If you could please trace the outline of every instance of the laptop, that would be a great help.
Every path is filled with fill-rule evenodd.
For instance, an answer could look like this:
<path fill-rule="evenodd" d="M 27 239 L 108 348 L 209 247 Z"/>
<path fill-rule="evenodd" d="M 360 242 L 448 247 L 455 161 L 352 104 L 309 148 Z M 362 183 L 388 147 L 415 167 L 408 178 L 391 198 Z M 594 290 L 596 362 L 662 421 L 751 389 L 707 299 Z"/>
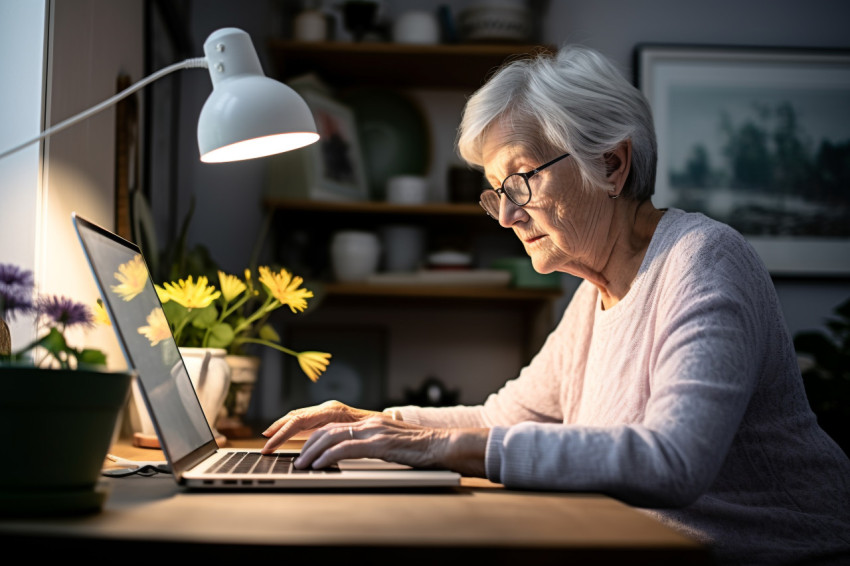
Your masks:
<path fill-rule="evenodd" d="M 220 448 L 208 423 L 176 343 L 170 330 L 156 335 L 149 331 L 152 321 L 164 313 L 140 249 L 134 244 L 72 212 L 72 221 L 129 367 L 137 372 L 141 392 L 167 461 L 178 484 L 194 489 L 245 489 L 402 488 L 447 487 L 460 485 L 460 474 L 446 470 L 422 470 L 374 459 L 355 459 L 340 461 L 336 467 L 322 470 L 297 470 L 291 465 L 298 452 L 280 451 L 264 456 L 257 450 Z M 125 277 L 134 271 L 135 277 Z M 122 274 L 122 282 L 115 274 Z"/>

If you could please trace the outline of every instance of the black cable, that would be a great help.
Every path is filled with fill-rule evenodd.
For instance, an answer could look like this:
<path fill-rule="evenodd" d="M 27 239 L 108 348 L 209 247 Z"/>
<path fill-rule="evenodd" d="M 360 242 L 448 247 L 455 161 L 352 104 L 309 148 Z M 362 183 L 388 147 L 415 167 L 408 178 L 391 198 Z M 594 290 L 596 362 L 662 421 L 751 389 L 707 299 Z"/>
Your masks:
<path fill-rule="evenodd" d="M 166 474 L 170 474 L 172 469 L 167 465 L 152 465 L 148 464 L 137 468 L 126 468 L 110 470 L 102 470 L 102 476 L 115 477 L 119 478 L 126 477 L 133 475 L 140 475 L 146 477 L 154 476 L 161 473 Z"/>

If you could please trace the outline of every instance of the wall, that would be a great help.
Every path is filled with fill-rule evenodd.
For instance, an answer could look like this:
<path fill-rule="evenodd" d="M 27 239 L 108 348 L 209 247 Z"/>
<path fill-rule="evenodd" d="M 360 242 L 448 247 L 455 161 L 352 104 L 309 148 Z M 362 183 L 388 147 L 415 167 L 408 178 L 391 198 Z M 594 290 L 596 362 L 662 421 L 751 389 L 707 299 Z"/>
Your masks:
<path fill-rule="evenodd" d="M 30 0 L 10 0 L 0 4 L 0 60 L 8 76 L 16 79 L 0 82 L 0 151 L 5 151 L 39 135 L 43 108 L 44 66 L 47 19 L 47 3 Z M 29 270 L 35 269 L 36 253 L 36 231 L 31 228 L 36 225 L 40 180 L 40 146 L 36 142 L 0 160 L 0 259 L 0 263 L 11 263 Z M 18 316 L 10 328 L 13 339 L 13 348 L 21 347 L 32 339 L 33 331 L 30 321 Z"/>
<path fill-rule="evenodd" d="M 849 49 L 850 45 L 847 23 L 850 19 L 850 3 L 842 0 L 815 0 L 804 3 L 792 0 L 718 0 L 711 2 L 672 0 L 643 0 L 639 2 L 624 0 L 552 0 L 544 26 L 544 39 L 552 43 L 578 43 L 600 50 L 616 61 L 627 76 L 632 77 L 632 56 L 635 45 L 646 42 L 747 46 L 806 47 Z M 850 279 L 775 278 L 774 282 L 791 332 L 825 327 L 824 319 L 832 314 L 832 309 L 850 296 Z"/>
<path fill-rule="evenodd" d="M 533 2 L 544 11 L 541 41 L 552 44 L 579 43 L 596 48 L 615 60 L 630 78 L 633 47 L 641 42 L 654 42 L 846 48 L 850 45 L 845 23 L 850 20 L 850 4 L 839 0 L 815 0 L 804 3 L 794 0 L 719 0 L 712 2 L 672 0 L 554 0 Z M 194 135 L 195 121 L 209 89 L 208 78 L 187 78 L 188 83 L 183 100 L 179 195 L 180 216 L 186 211 L 191 193 L 199 199 L 195 221 L 190 232 L 190 241 L 208 244 L 221 264 L 232 270 L 241 270 L 250 255 L 260 229 L 262 214 L 259 203 L 264 172 L 262 161 L 210 166 L 198 162 Z M 223 0 L 192 4 L 192 39 L 200 55 L 204 37 L 219 27 L 234 25 L 250 32 L 266 69 L 271 69 L 263 47 L 267 38 L 288 35 L 286 5 L 292 12 L 291 3 L 263 2 L 241 3 Z M 850 295 L 850 279 L 777 279 L 775 283 L 791 333 L 810 328 L 821 328 L 834 307 Z M 440 184 L 446 164 L 455 161 L 452 144 L 463 101 L 463 95 L 428 91 L 411 92 L 419 100 L 432 123 L 434 153 L 430 178 Z M 454 366 L 436 365 L 442 376 L 468 385 L 472 395 L 463 402 L 484 400 L 479 393 L 513 373 L 517 357 L 483 368 L 461 363 L 462 356 Z M 391 360 L 392 394 L 398 394 L 403 387 L 413 385 L 430 370 L 414 358 Z M 388 0 L 382 3 L 387 14 L 418 8 L 433 9 L 446 2 Z M 490 343 L 509 348 L 512 329 L 510 317 L 492 324 L 504 326 L 504 334 Z M 466 352 L 488 345 L 469 332 Z M 266 372 L 277 375 L 280 367 L 279 358 L 265 360 Z M 406 330 L 414 340 L 427 340 L 426 324 L 420 331 Z M 445 359 L 441 356 L 455 354 L 448 344 L 430 359 Z M 391 323 L 402 328 L 411 312 L 403 312 Z M 457 10 L 473 2 L 456 0 L 448 3 Z M 570 291 L 577 282 L 565 276 L 565 287 Z M 472 383 L 483 375 L 489 375 L 491 381 Z"/>
<path fill-rule="evenodd" d="M 38 286 L 42 292 L 67 296 L 92 305 L 99 295 L 71 224 L 72 210 L 111 229 L 113 223 L 114 205 L 115 119 L 114 110 L 107 110 L 12 157 L 20 163 L 20 184 L 3 170 L 2 223 L 0 227 L 0 261 L 16 261 L 33 268 Z M 3 21 L 15 29 L 20 25 L 24 38 L 12 48 L 3 50 L 3 62 L 9 61 L 13 68 L 18 57 L 30 67 L 14 75 L 16 85 L 19 75 L 24 81 L 14 95 L 22 98 L 20 109 L 27 123 L 11 132 L 29 139 L 41 132 L 41 115 L 47 128 L 112 96 L 116 91 L 116 77 L 121 71 L 140 79 L 143 53 L 142 0 L 63 0 L 44 3 L 40 29 L 37 24 L 38 16 L 20 14 Z M 84 336 L 79 332 L 69 332 L 69 340 L 76 345 L 95 343 L 106 350 L 111 367 L 126 367 L 112 329 L 100 328 Z M 4 113 L 15 114 L 19 108 L 4 100 L 0 107 Z M 13 347 L 23 346 L 21 336 L 13 335 Z M 3 125 L 16 121 L 3 115 Z M 7 201 L 7 190 L 13 198 Z"/>

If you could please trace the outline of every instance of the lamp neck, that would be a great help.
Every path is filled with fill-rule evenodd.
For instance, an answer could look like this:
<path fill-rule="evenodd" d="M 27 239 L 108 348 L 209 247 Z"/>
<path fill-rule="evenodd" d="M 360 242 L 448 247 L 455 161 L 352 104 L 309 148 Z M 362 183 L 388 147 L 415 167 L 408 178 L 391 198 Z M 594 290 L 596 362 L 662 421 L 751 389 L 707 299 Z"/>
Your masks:
<path fill-rule="evenodd" d="M 204 44 L 204 51 L 208 64 L 210 75 L 214 88 L 223 80 L 240 75 L 264 75 L 260 62 L 249 35 L 245 32 L 236 28 L 223 28 L 210 35 Z"/>

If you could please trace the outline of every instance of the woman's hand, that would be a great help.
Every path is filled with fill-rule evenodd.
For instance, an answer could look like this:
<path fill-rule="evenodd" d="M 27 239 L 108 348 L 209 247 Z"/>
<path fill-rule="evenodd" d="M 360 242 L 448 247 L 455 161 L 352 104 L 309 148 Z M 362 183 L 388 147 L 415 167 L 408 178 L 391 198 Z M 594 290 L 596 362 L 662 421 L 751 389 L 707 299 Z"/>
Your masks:
<path fill-rule="evenodd" d="M 329 424 L 314 432 L 302 447 L 301 454 L 295 461 L 296 468 L 325 468 L 343 459 L 376 458 L 420 468 L 438 468 L 451 469 L 469 476 L 485 477 L 484 458 L 489 429 L 454 429 L 428 428 L 396 420 L 381 412 L 353 424 L 339 423 Z"/>
<path fill-rule="evenodd" d="M 264 453 L 270 453 L 296 434 L 303 431 L 315 429 L 330 423 L 353 423 L 382 413 L 354 408 L 337 401 L 328 401 L 317 406 L 310 407 L 294 410 L 277 420 L 261 434 L 270 438 L 260 452 Z"/>

